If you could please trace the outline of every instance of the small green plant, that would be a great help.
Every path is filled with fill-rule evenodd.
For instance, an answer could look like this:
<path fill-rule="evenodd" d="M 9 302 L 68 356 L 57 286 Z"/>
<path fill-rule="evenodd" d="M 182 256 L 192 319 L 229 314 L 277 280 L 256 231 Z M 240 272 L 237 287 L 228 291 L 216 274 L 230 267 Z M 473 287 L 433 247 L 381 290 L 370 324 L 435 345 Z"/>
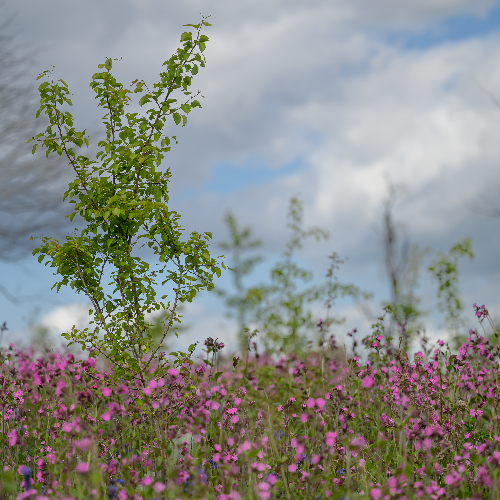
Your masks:
<path fill-rule="evenodd" d="M 211 233 L 192 233 L 187 241 L 183 241 L 178 213 L 169 209 L 168 184 L 171 174 L 169 169 L 162 173 L 159 168 L 175 137 L 163 135 L 163 131 L 168 119 L 184 126 L 191 109 L 202 106 L 189 89 L 193 78 L 205 64 L 204 51 L 208 37 L 201 33 L 201 28 L 211 25 L 203 18 L 199 24 L 188 24 L 196 33 L 184 32 L 180 40 L 182 45 L 171 58 L 164 62 L 159 81 L 150 90 L 144 81 L 132 81 L 133 90 L 124 87 L 111 73 L 113 61 L 109 57 L 93 76 L 91 84 L 99 104 L 105 111 L 106 139 L 99 142 L 99 150 L 94 161 L 72 150 L 89 144 L 85 131 L 79 132 L 74 128 L 72 115 L 61 107 L 72 104 L 67 84 L 62 80 L 54 81 L 51 71 L 45 71 L 38 78 L 49 78 L 39 86 L 41 100 L 37 117 L 44 112 L 51 122 L 46 130 L 30 140 L 35 140 L 45 148 L 47 156 L 52 153 L 66 156 L 76 175 L 65 194 L 74 204 L 74 211 L 68 215 L 71 221 L 78 214 L 87 225 L 64 242 L 44 236 L 42 245 L 32 252 L 55 268 L 60 278 L 53 287 L 69 286 L 90 299 L 92 306 L 88 314 L 94 314 L 93 327 L 81 331 L 75 328 L 62 335 L 70 342 L 105 356 L 111 363 L 117 377 L 137 377 L 145 384 L 144 374 L 157 354 L 166 336 L 180 320 L 176 311 L 179 303 L 192 301 L 199 291 L 212 289 L 214 275 L 220 276 L 224 264 L 211 257 L 208 248 Z M 164 309 L 170 313 L 162 336 L 154 342 L 145 314 Z M 154 268 L 137 254 L 137 246 L 142 238 L 158 257 L 159 263 Z M 174 284 L 172 298 L 165 304 L 166 294 L 157 301 L 155 287 L 160 276 L 162 285 Z M 133 93 L 142 95 L 138 103 L 140 107 L 150 105 L 144 114 L 125 111 Z"/>
<path fill-rule="evenodd" d="M 446 324 L 450 331 L 452 338 L 457 338 L 454 342 L 456 347 L 466 339 L 460 336 L 460 329 L 465 325 L 461 315 L 463 308 L 460 298 L 458 283 L 459 279 L 458 262 L 459 258 L 464 257 L 475 258 L 471 248 L 471 242 L 470 238 L 466 238 L 452 246 L 448 254 L 442 253 L 437 254 L 428 269 L 438 285 L 437 295 L 439 308 L 445 315 Z"/>
<path fill-rule="evenodd" d="M 281 258 L 271 270 L 271 283 L 257 288 L 250 289 L 247 295 L 247 299 L 253 307 L 253 323 L 257 325 L 266 350 L 270 352 L 295 353 L 304 353 L 309 350 L 308 342 L 312 342 L 309 334 L 317 334 L 317 314 L 308 306 L 317 303 L 325 305 L 329 314 L 334 300 L 340 296 L 349 296 L 356 298 L 362 295 L 366 300 L 370 295 L 364 294 L 355 286 L 338 282 L 334 272 L 341 262 L 335 253 L 330 258 L 332 262 L 326 276 L 328 281 L 321 285 L 312 285 L 306 288 L 300 285 L 311 281 L 313 277 L 312 272 L 299 267 L 294 258 L 297 251 L 301 249 L 305 240 L 313 236 L 317 240 L 328 239 L 328 232 L 316 227 L 303 228 L 303 208 L 301 200 L 296 197 L 292 197 L 289 204 L 287 225 L 290 231 L 290 236 Z M 327 324 L 343 322 L 343 321 L 329 316 Z"/>
<path fill-rule="evenodd" d="M 225 298 L 225 303 L 230 312 L 229 315 L 235 317 L 237 321 L 238 337 L 241 353 L 246 351 L 248 344 L 248 336 L 245 330 L 249 328 L 248 324 L 253 305 L 252 301 L 248 299 L 249 290 L 244 285 L 243 280 L 247 276 L 254 270 L 255 266 L 263 260 L 262 256 L 257 255 L 246 257 L 243 255 L 262 245 L 261 240 L 256 239 L 252 239 L 252 231 L 250 227 L 239 228 L 235 217 L 232 213 L 228 212 L 225 217 L 225 221 L 230 233 L 230 241 L 221 243 L 220 248 L 225 251 L 231 263 L 231 271 L 232 282 L 236 293 L 232 294 L 218 288 L 215 289 L 219 296 Z"/>

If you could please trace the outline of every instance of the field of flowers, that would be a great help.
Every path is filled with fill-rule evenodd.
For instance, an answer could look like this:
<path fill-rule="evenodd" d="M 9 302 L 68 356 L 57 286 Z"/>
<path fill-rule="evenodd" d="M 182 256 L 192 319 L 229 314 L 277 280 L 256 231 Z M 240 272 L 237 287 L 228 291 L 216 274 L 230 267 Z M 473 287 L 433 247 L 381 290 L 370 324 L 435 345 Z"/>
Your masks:
<path fill-rule="evenodd" d="M 500 349 L 474 331 L 454 356 L 441 340 L 434 350 L 423 336 L 421 350 L 411 358 L 381 336 L 376 328 L 363 342 L 369 354 L 366 363 L 337 346 L 334 336 L 327 334 L 321 347 L 300 360 L 293 354 L 277 360 L 257 352 L 244 359 L 223 357 L 224 345 L 210 338 L 205 342 L 204 359 L 192 360 L 194 348 L 174 360 L 162 355 L 146 381 L 116 382 L 111 373 L 91 352 L 88 359 L 76 360 L 72 354 L 48 352 L 37 359 L 12 347 L 2 352 L 0 360 L 1 461 L 0 498 L 5 499 L 202 499 L 234 500 L 245 499 L 290 499 L 499 498 L 500 452 L 498 374 Z M 474 307 L 479 320 L 489 318 L 486 308 Z M 320 319 L 318 330 L 325 328 Z"/>

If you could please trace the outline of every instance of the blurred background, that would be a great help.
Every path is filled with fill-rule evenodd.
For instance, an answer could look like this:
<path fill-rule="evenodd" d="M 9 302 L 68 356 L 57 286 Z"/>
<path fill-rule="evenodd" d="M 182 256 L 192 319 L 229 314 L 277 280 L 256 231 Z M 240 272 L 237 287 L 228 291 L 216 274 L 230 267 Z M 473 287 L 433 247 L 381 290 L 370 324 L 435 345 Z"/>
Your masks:
<path fill-rule="evenodd" d="M 472 303 L 485 304 L 496 322 L 500 284 L 500 3 L 492 0 L 422 0 L 415 2 L 390 0 L 230 1 L 107 0 L 69 3 L 58 0 L 6 0 L 0 8 L 0 324 L 5 322 L 1 343 L 61 345 L 60 333 L 88 322 L 89 301 L 68 289 L 50 290 L 56 277 L 30 253 L 41 235 L 63 237 L 75 228 L 63 216 L 71 210 L 61 199 L 73 172 L 61 158 L 32 153 L 26 141 L 47 125 L 42 116 L 37 121 L 37 74 L 55 65 L 55 77 L 64 79 L 72 90 L 76 128 L 89 130 L 94 149 L 103 130 L 89 81 L 105 57 L 123 58 L 112 70 L 125 85 L 138 78 L 153 84 L 164 62 L 175 51 L 185 23 L 198 23 L 202 15 L 211 16 L 206 53 L 207 65 L 194 80 L 193 90 L 201 90 L 203 109 L 193 111 L 185 128 L 171 126 L 179 141 L 164 161 L 173 174 L 170 190 L 171 208 L 179 212 L 186 231 L 213 231 L 213 254 L 226 254 L 226 264 L 233 267 L 216 282 L 217 290 L 200 296 L 183 309 L 183 331 L 166 342 L 172 350 L 212 336 L 224 342 L 228 350 L 238 351 L 242 326 L 261 328 L 253 304 L 271 282 L 270 271 L 286 259 L 286 243 L 292 237 L 290 207 L 298 209 L 296 221 L 305 231 L 313 225 L 329 233 L 314 233 L 293 251 L 294 263 L 308 272 L 309 281 L 296 280 L 295 296 L 325 282 L 333 251 L 343 261 L 335 272 L 342 286 L 327 315 L 338 320 L 332 327 L 341 343 L 353 341 L 347 334 L 357 327 L 358 339 L 367 336 L 385 304 L 406 304 L 405 313 L 415 331 L 424 329 L 432 339 L 446 339 L 478 327 Z M 456 267 L 453 284 L 459 303 L 453 318 L 437 293 L 439 262 L 447 262 Z M 326 296 L 310 301 L 301 301 L 309 322 L 303 331 L 310 336 L 327 312 Z M 473 260 L 466 252 L 448 251 L 469 237 Z"/>

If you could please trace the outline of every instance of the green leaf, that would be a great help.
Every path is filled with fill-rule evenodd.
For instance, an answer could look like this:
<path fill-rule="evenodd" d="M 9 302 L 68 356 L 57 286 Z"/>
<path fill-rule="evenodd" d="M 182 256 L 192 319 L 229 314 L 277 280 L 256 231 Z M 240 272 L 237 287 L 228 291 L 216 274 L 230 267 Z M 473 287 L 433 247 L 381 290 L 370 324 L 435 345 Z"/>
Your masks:
<path fill-rule="evenodd" d="M 174 113 L 173 116 L 174 121 L 177 126 L 180 123 L 181 119 L 181 115 L 178 113 Z"/>

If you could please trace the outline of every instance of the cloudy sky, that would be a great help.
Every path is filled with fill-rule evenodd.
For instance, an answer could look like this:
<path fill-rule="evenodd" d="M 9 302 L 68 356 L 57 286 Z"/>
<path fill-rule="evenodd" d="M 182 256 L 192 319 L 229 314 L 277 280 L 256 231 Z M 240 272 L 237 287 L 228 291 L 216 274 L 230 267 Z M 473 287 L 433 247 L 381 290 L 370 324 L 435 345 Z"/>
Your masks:
<path fill-rule="evenodd" d="M 38 52 L 29 78 L 54 65 L 56 77 L 65 79 L 73 93 L 74 115 L 81 128 L 96 129 L 100 116 L 88 85 L 92 74 L 106 57 L 123 57 L 114 67 L 116 76 L 126 85 L 137 77 L 153 83 L 163 63 L 177 47 L 183 24 L 199 22 L 200 13 L 211 16 L 206 54 L 207 64 L 192 84 L 203 93 L 202 109 L 193 111 L 185 128 L 165 131 L 178 136 L 179 142 L 164 161 L 172 169 L 171 202 L 187 230 L 213 231 L 215 245 L 228 237 L 222 217 L 230 209 L 241 224 L 253 227 L 255 236 L 263 240 L 265 261 L 247 284 L 267 280 L 269 266 L 278 258 L 286 240 L 286 211 L 290 196 L 299 195 L 304 203 L 305 223 L 329 230 L 331 237 L 327 243 L 309 243 L 297 258 L 320 279 L 328 266 L 327 255 L 336 250 L 346 261 L 338 276 L 376 294 L 371 306 L 378 315 L 381 301 L 389 297 L 389 287 L 384 273 L 381 224 L 388 179 L 403 188 L 394 208 L 394 216 L 412 242 L 439 252 L 466 236 L 471 237 L 476 260 L 461 263 L 461 287 L 467 313 L 473 322 L 472 302 L 485 303 L 493 314 L 498 310 L 500 274 L 500 219 L 489 214 L 495 205 L 500 211 L 500 3 L 492 0 L 380 0 L 371 3 L 364 0 L 265 0 L 214 1 L 120 0 L 75 2 L 26 0 L 9 2 L 2 9 L 16 14 L 13 24 L 19 41 Z M 0 318 L 11 328 L 3 340 L 24 340 L 29 322 L 42 322 L 57 332 L 70 327 L 88 304 L 69 290 L 50 292 L 52 273 L 31 258 L 14 264 L 0 264 L 3 285 L 18 297 L 39 293 L 40 300 L 15 305 L 0 296 Z M 203 296 L 186 311 L 186 320 L 192 327 L 189 340 L 201 340 L 209 335 L 230 342 L 234 326 L 224 316 L 223 304 L 212 296 Z M 355 326 L 368 334 L 369 320 L 347 301 L 339 302 L 337 312 L 347 318 L 346 328 Z M 430 309 L 435 301 L 435 286 L 424 278 L 420 291 Z M 428 320 L 428 330 L 442 336 L 442 318 L 432 313 Z M 227 276 L 220 281 L 229 286 Z"/>

